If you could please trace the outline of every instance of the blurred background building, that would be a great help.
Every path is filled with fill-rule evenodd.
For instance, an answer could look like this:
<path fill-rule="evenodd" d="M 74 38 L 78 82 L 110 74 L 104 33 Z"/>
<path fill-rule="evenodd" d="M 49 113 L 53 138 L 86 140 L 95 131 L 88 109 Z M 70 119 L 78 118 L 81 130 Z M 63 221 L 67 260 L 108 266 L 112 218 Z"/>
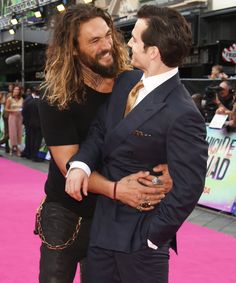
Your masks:
<path fill-rule="evenodd" d="M 212 66 L 216 64 L 223 65 L 225 72 L 230 76 L 235 75 L 236 53 L 236 0 L 226 0 L 222 1 L 216 0 L 156 0 L 152 1 L 146 0 L 68 0 L 61 1 L 49 0 L 25 0 L 21 1 L 17 0 L 0 0 L 0 83 L 11 82 L 17 80 L 22 81 L 22 84 L 30 82 L 39 82 L 43 80 L 44 59 L 45 51 L 47 44 L 50 39 L 51 16 L 61 11 L 69 5 L 81 2 L 86 2 L 100 7 L 107 10 L 112 16 L 116 25 L 123 33 L 126 39 L 130 38 L 130 33 L 136 20 L 135 15 L 140 6 L 147 4 L 153 4 L 161 6 L 167 6 L 176 8 L 183 14 L 191 26 L 193 37 L 193 47 L 191 53 L 180 70 L 181 78 L 191 78 L 206 77 L 210 72 Z"/>

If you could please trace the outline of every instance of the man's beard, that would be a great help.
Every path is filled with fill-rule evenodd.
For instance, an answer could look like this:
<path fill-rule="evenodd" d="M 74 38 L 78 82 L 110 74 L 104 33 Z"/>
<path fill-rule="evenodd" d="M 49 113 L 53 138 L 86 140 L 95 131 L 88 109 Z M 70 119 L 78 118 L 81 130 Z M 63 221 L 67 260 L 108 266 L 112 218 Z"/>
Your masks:
<path fill-rule="evenodd" d="M 85 52 L 80 51 L 79 54 L 80 59 L 82 63 L 93 71 L 93 72 L 98 74 L 106 78 L 113 78 L 117 75 L 118 71 L 118 62 L 116 56 L 112 53 L 113 62 L 109 65 L 103 65 L 99 63 L 99 59 L 105 54 L 110 51 L 104 50 L 106 51 L 100 52 L 102 53 L 97 54 L 95 58 L 93 58 L 85 53 Z"/>

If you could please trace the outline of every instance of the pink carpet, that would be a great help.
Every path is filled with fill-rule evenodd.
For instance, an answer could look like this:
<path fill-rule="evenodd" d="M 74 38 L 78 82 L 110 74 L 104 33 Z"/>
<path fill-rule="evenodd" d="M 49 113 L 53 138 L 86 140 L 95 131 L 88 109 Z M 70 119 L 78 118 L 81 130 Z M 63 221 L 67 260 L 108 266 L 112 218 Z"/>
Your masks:
<path fill-rule="evenodd" d="M 170 283 L 236 283 L 236 266 L 235 262 L 236 252 L 236 238 L 213 230 L 186 222 L 185 223 L 178 233 L 178 256 L 171 252 L 170 271 Z"/>
<path fill-rule="evenodd" d="M 35 212 L 44 194 L 44 183 L 46 179 L 46 174 L 17 163 L 0 158 L 0 242 L 0 283 L 38 283 L 38 277 L 39 255 L 40 242 L 39 238 L 33 234 L 35 219 Z M 77 275 L 74 283 L 79 283 L 79 278 Z"/>
<path fill-rule="evenodd" d="M 0 157 L 0 214 L 1 218 L 0 227 L 0 283 L 38 283 L 39 250 L 40 242 L 37 236 L 33 235 L 35 211 L 43 195 L 43 187 L 46 176 L 45 174 L 16 163 L 6 160 Z M 170 275 L 170 283 L 232 283 L 236 282 L 236 270 L 235 266 L 236 246 L 236 238 L 195 225 L 186 222 L 178 233 L 179 249 L 179 256 L 171 252 Z M 77 273 L 75 283 L 79 283 L 79 277 Z"/>

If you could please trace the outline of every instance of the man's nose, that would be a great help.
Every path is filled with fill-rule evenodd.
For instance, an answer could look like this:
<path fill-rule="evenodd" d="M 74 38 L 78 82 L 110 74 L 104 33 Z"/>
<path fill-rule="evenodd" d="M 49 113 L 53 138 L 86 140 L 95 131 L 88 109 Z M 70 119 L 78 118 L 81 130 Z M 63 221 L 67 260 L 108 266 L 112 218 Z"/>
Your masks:
<path fill-rule="evenodd" d="M 104 49 L 110 49 L 112 46 L 112 39 L 110 38 L 106 38 L 106 37 L 102 39 L 101 42 L 101 47 Z"/>
<path fill-rule="evenodd" d="M 127 47 L 128 45 L 131 49 L 132 47 L 132 38 L 130 38 L 127 44 Z"/>

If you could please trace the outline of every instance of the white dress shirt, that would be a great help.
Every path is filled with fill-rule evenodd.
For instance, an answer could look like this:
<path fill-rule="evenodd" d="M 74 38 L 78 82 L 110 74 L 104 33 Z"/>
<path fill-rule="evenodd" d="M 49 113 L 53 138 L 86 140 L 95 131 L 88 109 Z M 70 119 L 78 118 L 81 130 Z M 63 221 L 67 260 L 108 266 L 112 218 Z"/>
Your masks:
<path fill-rule="evenodd" d="M 175 68 L 167 72 L 163 73 L 159 75 L 152 76 L 145 78 L 145 75 L 142 76 L 141 80 L 143 81 L 144 87 L 145 88 L 140 89 L 137 98 L 133 107 L 133 108 L 139 104 L 146 96 L 156 88 L 172 77 L 178 72 L 178 68 Z"/>

